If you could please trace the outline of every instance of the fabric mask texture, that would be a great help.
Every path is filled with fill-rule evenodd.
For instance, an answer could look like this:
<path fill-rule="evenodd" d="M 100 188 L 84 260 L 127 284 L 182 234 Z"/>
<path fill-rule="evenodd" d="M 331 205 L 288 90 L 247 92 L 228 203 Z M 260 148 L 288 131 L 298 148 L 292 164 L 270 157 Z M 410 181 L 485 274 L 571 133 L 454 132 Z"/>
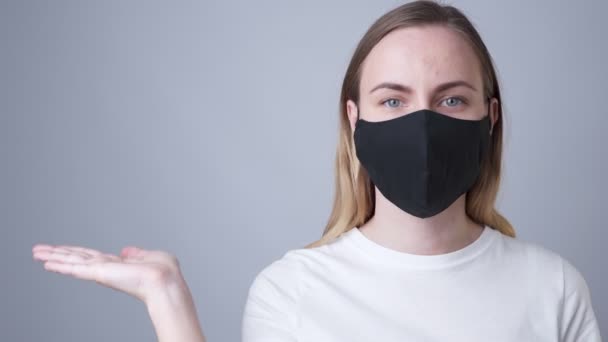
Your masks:
<path fill-rule="evenodd" d="M 421 218 L 434 216 L 448 207 L 461 195 L 469 190 L 477 179 L 483 159 L 490 145 L 490 122 L 488 114 L 482 120 L 468 120 L 456 118 L 427 109 L 422 109 L 389 120 L 373 122 L 358 118 L 355 125 L 354 138 L 357 157 L 372 181 L 383 195 L 391 202 L 404 211 Z"/>

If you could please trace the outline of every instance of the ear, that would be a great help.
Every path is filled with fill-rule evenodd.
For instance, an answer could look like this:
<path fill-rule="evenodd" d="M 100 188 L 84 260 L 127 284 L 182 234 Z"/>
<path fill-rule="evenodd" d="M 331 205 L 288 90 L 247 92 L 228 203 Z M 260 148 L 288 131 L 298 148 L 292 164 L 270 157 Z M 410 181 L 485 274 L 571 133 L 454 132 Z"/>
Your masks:
<path fill-rule="evenodd" d="M 353 132 L 354 134 L 355 126 L 358 116 L 358 108 L 355 102 L 349 99 L 348 99 L 346 103 L 346 106 L 347 114 L 350 124 L 351 128 L 351 132 Z"/>
<path fill-rule="evenodd" d="M 494 126 L 498 119 L 499 113 L 499 103 L 497 98 L 493 97 L 490 101 L 489 106 L 489 113 L 491 121 L 490 135 L 491 134 L 492 134 Z"/>

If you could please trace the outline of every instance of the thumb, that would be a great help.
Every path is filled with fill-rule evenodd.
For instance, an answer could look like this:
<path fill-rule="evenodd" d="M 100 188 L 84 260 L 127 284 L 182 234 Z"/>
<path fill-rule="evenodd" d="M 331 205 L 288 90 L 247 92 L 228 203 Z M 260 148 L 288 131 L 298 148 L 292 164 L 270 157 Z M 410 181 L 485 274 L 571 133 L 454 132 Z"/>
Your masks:
<path fill-rule="evenodd" d="M 123 257 L 128 258 L 132 258 L 141 257 L 144 251 L 142 249 L 135 246 L 125 246 L 121 251 L 120 256 Z"/>

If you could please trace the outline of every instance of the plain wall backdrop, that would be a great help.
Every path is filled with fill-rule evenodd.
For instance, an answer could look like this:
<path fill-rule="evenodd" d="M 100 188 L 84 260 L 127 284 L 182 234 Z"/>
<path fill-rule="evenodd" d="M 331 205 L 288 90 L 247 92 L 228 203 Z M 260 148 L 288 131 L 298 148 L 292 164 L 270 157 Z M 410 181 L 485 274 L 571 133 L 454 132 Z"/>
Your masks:
<path fill-rule="evenodd" d="M 100 285 L 45 271 L 30 255 L 34 243 L 76 244 L 116 253 L 127 244 L 176 253 L 196 301 L 200 319 L 209 341 L 238 341 L 246 293 L 256 273 L 290 249 L 299 248 L 319 238 L 329 214 L 333 196 L 334 155 L 337 138 L 339 88 L 350 57 L 363 33 L 379 16 L 403 2 L 399 1 L 8 1 L 0 1 L 0 261 L 1 271 L 0 341 L 152 341 L 156 337 L 143 304 L 131 297 Z M 606 82 L 608 78 L 607 1 L 474 1 L 448 1 L 463 10 L 475 24 L 493 56 L 502 87 L 506 128 L 503 182 L 497 206 L 515 227 L 519 238 L 541 244 L 570 260 L 586 278 L 603 336 L 608 337 L 608 281 L 606 269 L 608 167 Z"/>

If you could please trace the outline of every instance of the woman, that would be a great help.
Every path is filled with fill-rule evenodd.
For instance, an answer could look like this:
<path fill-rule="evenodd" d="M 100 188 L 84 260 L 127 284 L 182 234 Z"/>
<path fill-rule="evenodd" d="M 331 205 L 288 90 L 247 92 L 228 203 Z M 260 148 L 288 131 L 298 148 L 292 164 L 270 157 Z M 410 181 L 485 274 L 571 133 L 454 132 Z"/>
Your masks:
<path fill-rule="evenodd" d="M 586 281 L 577 269 L 565 259 L 543 247 L 515 239 L 514 229 L 494 208 L 501 170 L 502 116 L 500 92 L 491 57 L 474 27 L 458 9 L 428 1 L 417 1 L 400 6 L 378 19 L 365 34 L 355 51 L 344 79 L 340 102 L 340 138 L 336 159 L 336 193 L 333 211 L 321 239 L 302 248 L 291 250 L 259 272 L 250 287 L 242 323 L 243 341 L 595 341 L 601 340 Z M 91 280 L 128 293 L 145 302 L 160 341 L 205 341 L 192 300 L 174 255 L 127 246 L 119 257 L 80 247 L 37 245 L 33 248 L 34 258 L 45 262 L 45 269 Z"/>

